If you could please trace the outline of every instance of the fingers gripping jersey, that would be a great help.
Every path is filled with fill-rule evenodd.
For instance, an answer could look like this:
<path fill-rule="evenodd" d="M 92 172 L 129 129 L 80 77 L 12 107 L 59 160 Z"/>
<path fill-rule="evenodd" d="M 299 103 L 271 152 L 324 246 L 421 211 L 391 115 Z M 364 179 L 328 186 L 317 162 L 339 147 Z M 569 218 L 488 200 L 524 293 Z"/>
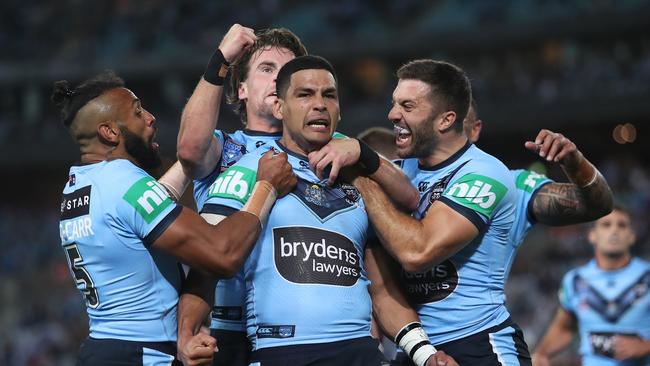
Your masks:
<path fill-rule="evenodd" d="M 446 160 L 431 168 L 419 167 L 417 159 L 406 159 L 401 162 L 403 170 L 420 193 L 421 198 L 419 206 L 414 216 L 419 219 L 425 217 L 432 203 L 439 200 L 467 218 L 479 229 L 479 235 L 455 255 L 429 271 L 422 273 L 402 273 L 402 279 L 408 296 L 414 305 L 429 336 L 435 345 L 459 339 L 504 322 L 509 316 L 505 306 L 504 285 L 508 267 L 516 247 L 510 242 L 509 233 L 513 225 L 516 201 L 514 183 L 507 169 L 500 161 L 470 143 Z"/>
<path fill-rule="evenodd" d="M 370 329 L 370 300 L 363 256 L 368 228 L 368 219 L 359 193 L 353 186 L 345 184 L 329 187 L 319 184 L 319 180 L 310 169 L 308 161 L 301 157 L 289 155 L 289 161 L 298 177 L 298 185 L 289 195 L 277 200 L 262 233 L 244 266 L 246 289 L 247 332 L 256 349 L 280 346 L 331 342 L 368 336 Z M 210 189 L 210 194 L 205 206 L 226 211 L 242 208 L 255 184 L 258 159 L 270 148 L 284 150 L 276 141 L 247 155 L 218 178 Z"/>
<path fill-rule="evenodd" d="M 650 356 L 625 362 L 616 361 L 613 357 L 613 337 L 618 334 L 635 336 L 645 340 L 650 339 L 650 263 L 634 257 L 627 266 L 618 270 L 610 271 L 601 270 L 594 260 L 567 273 L 563 279 L 559 297 L 561 306 L 576 317 L 580 336 L 580 349 L 583 365 L 587 366 L 600 365 L 650 365 Z"/>
<path fill-rule="evenodd" d="M 222 155 L 218 166 L 213 173 L 200 180 L 194 180 L 194 196 L 199 212 L 204 212 L 203 207 L 208 197 L 208 192 L 210 187 L 221 173 L 233 165 L 245 154 L 280 138 L 282 133 L 269 133 L 247 130 L 238 130 L 230 135 L 220 130 L 215 130 L 214 134 L 222 148 Z M 245 332 L 244 306 L 245 302 L 245 287 L 243 279 L 243 272 L 239 271 L 233 278 L 218 281 L 215 290 L 215 299 L 210 328 L 215 329 L 223 329 L 233 331 Z"/>
<path fill-rule="evenodd" d="M 176 340 L 176 309 L 182 273 L 175 258 L 148 248 L 178 215 L 182 209 L 170 199 L 165 190 L 148 174 L 127 160 L 120 159 L 88 165 L 71 167 L 68 182 L 64 188 L 61 209 L 60 233 L 62 246 L 68 258 L 77 287 L 85 297 L 90 324 L 90 336 L 97 339 L 106 338 L 152 342 Z"/>

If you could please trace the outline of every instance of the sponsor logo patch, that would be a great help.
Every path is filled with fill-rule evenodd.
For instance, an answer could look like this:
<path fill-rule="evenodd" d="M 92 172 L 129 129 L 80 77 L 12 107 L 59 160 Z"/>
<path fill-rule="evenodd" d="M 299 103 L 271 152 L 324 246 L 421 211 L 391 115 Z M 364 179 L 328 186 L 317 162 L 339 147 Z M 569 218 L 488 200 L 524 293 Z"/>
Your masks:
<path fill-rule="evenodd" d="M 295 331 L 295 325 L 262 325 L 257 328 L 256 334 L 258 338 L 289 338 L 294 337 Z"/>
<path fill-rule="evenodd" d="M 235 165 L 231 167 L 221 174 L 210 187 L 208 194 L 211 197 L 217 197 L 233 199 L 238 201 L 243 204 L 246 203 L 254 186 L 256 179 L 256 172 L 247 168 Z"/>
<path fill-rule="evenodd" d="M 615 349 L 614 346 L 614 337 L 618 335 L 632 336 L 638 338 L 638 334 L 628 333 L 602 332 L 589 332 L 589 342 L 591 346 L 594 353 L 605 357 L 614 358 Z"/>
<path fill-rule="evenodd" d="M 335 232 L 309 227 L 273 227 L 274 253 L 275 265 L 281 276 L 289 282 L 305 284 L 321 284 L 343 286 L 353 286 L 359 278 L 361 272 L 359 252 L 355 246 L 348 238 Z"/>
<path fill-rule="evenodd" d="M 456 288 L 458 284 L 458 273 L 455 266 L 450 260 L 447 260 L 427 272 L 413 273 L 402 271 L 402 280 L 408 296 L 412 303 L 421 304 L 439 301 L 449 296 Z"/>
<path fill-rule="evenodd" d="M 60 209 L 61 215 L 61 220 L 69 219 L 89 214 L 90 201 L 91 195 L 91 186 L 86 186 L 69 193 L 63 195 Z"/>
<path fill-rule="evenodd" d="M 518 189 L 523 190 L 527 192 L 531 192 L 542 182 L 548 178 L 546 176 L 532 171 L 523 171 L 518 175 L 515 183 Z"/>
<path fill-rule="evenodd" d="M 124 194 L 123 199 L 131 205 L 142 216 L 146 223 L 150 223 L 173 202 L 163 187 L 151 177 L 143 177 L 130 187 L 128 191 Z"/>
<path fill-rule="evenodd" d="M 491 178 L 477 174 L 470 173 L 463 176 L 456 181 L 444 192 L 443 196 L 451 199 L 455 202 L 482 214 L 487 217 L 491 217 L 493 212 L 499 203 L 507 193 L 507 189 L 505 185 Z"/>

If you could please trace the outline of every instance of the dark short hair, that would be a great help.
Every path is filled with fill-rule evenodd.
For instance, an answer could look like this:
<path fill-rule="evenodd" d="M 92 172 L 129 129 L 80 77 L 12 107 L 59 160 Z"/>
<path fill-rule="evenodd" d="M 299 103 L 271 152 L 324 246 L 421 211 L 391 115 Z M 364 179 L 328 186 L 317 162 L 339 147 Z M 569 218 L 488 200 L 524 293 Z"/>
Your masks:
<path fill-rule="evenodd" d="M 443 109 L 435 112 L 440 113 L 446 111 L 452 111 L 456 112 L 455 131 L 463 132 L 463 122 L 466 116 L 472 97 L 471 86 L 468 78 L 462 69 L 457 66 L 447 62 L 428 59 L 422 59 L 409 62 L 398 69 L 397 73 L 398 79 L 412 79 L 419 80 L 431 86 L 431 97 L 434 102 L 440 103 Z"/>
<path fill-rule="evenodd" d="M 248 49 L 230 65 L 230 69 L 229 90 L 227 90 L 226 99 L 228 104 L 232 105 L 235 113 L 239 115 L 242 123 L 246 124 L 247 119 L 246 108 L 246 102 L 238 98 L 238 91 L 240 84 L 248 78 L 249 71 L 249 63 L 253 55 L 258 51 L 274 47 L 277 48 L 284 48 L 290 51 L 297 57 L 306 55 L 307 51 L 305 47 L 297 36 L 292 32 L 285 28 L 273 28 L 271 29 L 266 29 L 256 32 L 257 39 L 254 45 Z"/>
<path fill-rule="evenodd" d="M 112 89 L 120 87 L 124 87 L 124 81 L 111 70 L 107 70 L 87 80 L 71 90 L 67 80 L 58 81 L 54 83 L 51 99 L 60 110 L 61 120 L 64 126 L 69 127 L 80 109 L 93 99 Z"/>
<path fill-rule="evenodd" d="M 291 75 L 301 70 L 316 69 L 316 70 L 321 69 L 329 71 L 333 76 L 337 83 L 337 77 L 333 67 L 330 62 L 319 56 L 307 55 L 305 56 L 298 57 L 286 63 L 279 71 L 276 81 L 276 92 L 279 98 L 284 98 L 289 87 Z"/>

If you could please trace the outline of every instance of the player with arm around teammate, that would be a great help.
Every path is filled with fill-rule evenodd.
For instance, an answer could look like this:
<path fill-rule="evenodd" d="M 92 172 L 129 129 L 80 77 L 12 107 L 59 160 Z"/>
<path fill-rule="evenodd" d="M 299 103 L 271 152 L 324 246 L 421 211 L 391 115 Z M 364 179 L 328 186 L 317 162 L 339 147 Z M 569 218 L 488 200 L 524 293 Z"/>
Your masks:
<path fill-rule="evenodd" d="M 61 241 L 78 288 L 85 297 L 90 324 L 90 335 L 80 349 L 78 361 L 79 365 L 156 364 L 172 364 L 176 353 L 176 314 L 179 292 L 184 283 L 178 260 L 214 277 L 228 277 L 235 273 L 255 243 L 268 208 L 251 204 L 219 226 L 208 225 L 196 214 L 174 202 L 163 187 L 145 171 L 158 165 L 155 118 L 143 108 L 140 100 L 112 73 L 103 73 L 71 90 L 66 81 L 56 82 L 52 99 L 61 109 L 62 120 L 79 146 L 81 154 L 80 164 L 72 166 L 63 193 L 60 228 Z M 276 196 L 284 195 L 296 181 L 283 155 L 273 157 L 269 154 L 260 161 L 260 172 L 254 202 L 273 203 Z M 188 276 L 189 286 L 201 275 L 197 272 Z M 229 230 L 233 225 L 245 229 L 240 231 Z"/>

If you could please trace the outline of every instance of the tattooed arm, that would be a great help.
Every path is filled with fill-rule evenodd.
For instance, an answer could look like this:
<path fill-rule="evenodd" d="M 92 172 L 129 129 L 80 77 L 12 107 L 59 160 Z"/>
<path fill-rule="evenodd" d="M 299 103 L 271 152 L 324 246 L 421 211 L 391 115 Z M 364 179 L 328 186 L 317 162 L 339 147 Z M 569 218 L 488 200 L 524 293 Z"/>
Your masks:
<path fill-rule="evenodd" d="M 592 221 L 601 217 L 611 212 L 613 203 L 612 193 L 605 179 L 593 164 L 586 159 L 573 142 L 562 135 L 548 130 L 541 130 L 534 142 L 528 141 L 525 145 L 527 149 L 537 152 L 540 157 L 560 164 L 566 175 L 572 183 L 553 183 L 543 186 L 537 193 L 531 206 L 530 212 L 537 221 L 548 225 L 557 226 Z"/>

